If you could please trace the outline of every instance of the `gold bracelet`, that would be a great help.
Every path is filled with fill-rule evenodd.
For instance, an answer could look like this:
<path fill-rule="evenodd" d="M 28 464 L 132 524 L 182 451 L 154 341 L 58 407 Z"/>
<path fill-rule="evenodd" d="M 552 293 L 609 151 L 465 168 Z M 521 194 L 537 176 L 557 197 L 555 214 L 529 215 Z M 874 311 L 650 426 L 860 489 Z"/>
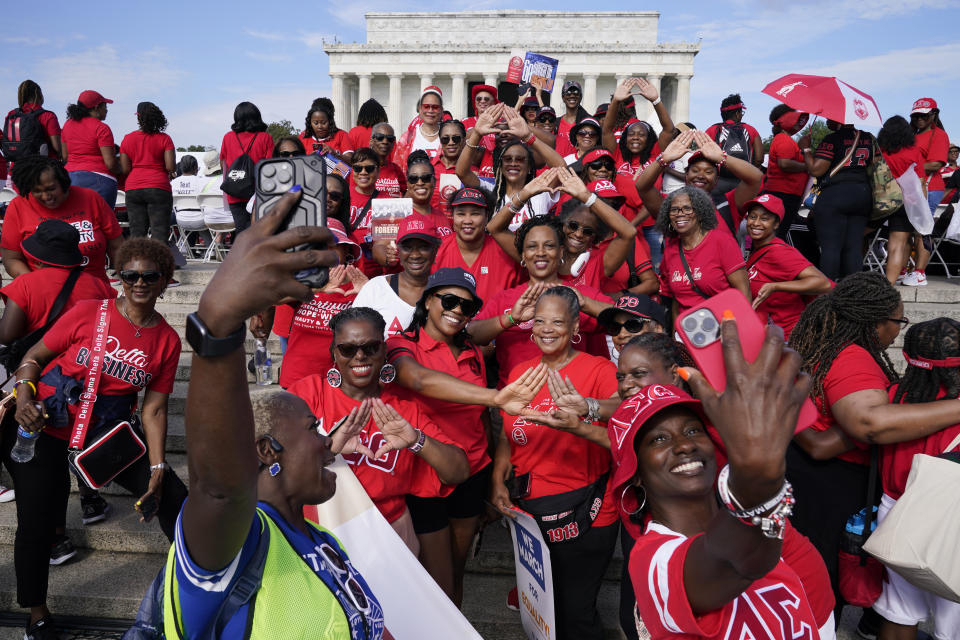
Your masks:
<path fill-rule="evenodd" d="M 468 139 L 467 138 L 464 142 L 465 146 L 469 148 L 475 149 L 479 149 L 480 145 L 479 144 L 475 145 L 470 144 Z"/>

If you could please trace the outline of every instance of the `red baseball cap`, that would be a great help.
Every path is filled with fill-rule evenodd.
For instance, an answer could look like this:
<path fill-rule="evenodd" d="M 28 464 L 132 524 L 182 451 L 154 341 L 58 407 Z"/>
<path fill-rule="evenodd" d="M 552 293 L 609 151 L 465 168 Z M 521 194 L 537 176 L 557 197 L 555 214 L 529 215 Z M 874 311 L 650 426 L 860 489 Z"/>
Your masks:
<path fill-rule="evenodd" d="M 424 96 L 432 93 L 439 97 L 442 101 L 442 92 L 438 86 L 431 85 L 424 88 L 421 93 L 421 101 Z"/>
<path fill-rule="evenodd" d="M 495 103 L 498 98 L 497 88 L 490 85 L 483 84 L 479 84 L 472 87 L 471 92 L 471 102 L 475 102 L 477 94 L 480 92 L 485 92 L 490 93 L 493 97 Z"/>
<path fill-rule="evenodd" d="M 85 90 L 78 96 L 78 103 L 89 109 L 93 109 L 104 103 L 112 104 L 114 101 L 106 98 L 96 91 L 92 90 Z"/>
<path fill-rule="evenodd" d="M 613 156 L 607 149 L 601 148 L 595 148 L 585 154 L 581 161 L 581 164 L 585 165 L 603 158 L 609 158 L 613 161 Z"/>
<path fill-rule="evenodd" d="M 687 166 L 688 168 L 697 162 L 701 161 L 710 163 L 715 166 L 719 165 L 705 156 L 703 152 L 698 150 L 692 153 L 688 159 Z"/>
<path fill-rule="evenodd" d="M 621 517 L 626 518 L 638 508 L 634 493 L 625 491 L 624 487 L 632 482 L 638 467 L 635 444 L 636 437 L 649 419 L 670 406 L 682 405 L 694 411 L 707 425 L 707 419 L 700 402 L 679 388 L 669 385 L 649 385 L 622 403 L 608 421 L 608 431 L 615 468 L 612 479 L 613 491 Z"/>
<path fill-rule="evenodd" d="M 624 197 L 610 180 L 603 179 L 594 181 L 586 185 L 588 190 L 594 193 L 599 197 L 604 198 L 622 198 Z"/>
<path fill-rule="evenodd" d="M 333 218 L 327 218 L 327 227 L 335 238 L 337 245 L 342 245 L 347 246 L 352 255 L 355 260 L 359 259 L 362 253 L 361 247 L 350 238 L 345 229 L 341 221 Z"/>
<path fill-rule="evenodd" d="M 440 237 L 433 219 L 418 213 L 413 213 L 400 220 L 397 238 L 398 244 L 409 238 L 418 238 L 434 244 L 440 244 Z"/>
<path fill-rule="evenodd" d="M 785 215 L 785 210 L 781 198 L 769 194 L 763 194 L 744 204 L 743 210 L 748 211 L 755 205 L 759 205 L 769 212 L 777 216 L 782 221 Z"/>
<path fill-rule="evenodd" d="M 920 98 L 914 102 L 911 112 L 911 115 L 915 113 L 927 114 L 934 110 L 939 108 L 935 100 L 931 98 Z"/>

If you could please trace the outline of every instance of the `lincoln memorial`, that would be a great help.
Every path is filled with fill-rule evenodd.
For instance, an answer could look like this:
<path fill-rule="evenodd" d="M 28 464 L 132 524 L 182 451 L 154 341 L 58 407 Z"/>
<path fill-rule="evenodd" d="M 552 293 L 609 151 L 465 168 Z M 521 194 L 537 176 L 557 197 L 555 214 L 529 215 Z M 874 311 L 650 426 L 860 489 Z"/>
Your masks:
<path fill-rule="evenodd" d="M 560 60 L 552 103 L 558 114 L 564 113 L 558 90 L 566 80 L 576 80 L 583 86 L 583 106 L 591 113 L 599 103 L 607 103 L 618 82 L 631 76 L 643 76 L 660 88 L 661 96 L 675 122 L 689 119 L 690 83 L 699 43 L 658 43 L 659 12 L 563 12 L 516 10 L 448 13 L 379 12 L 366 14 L 366 43 L 325 43 L 332 82 L 332 97 L 339 126 L 348 128 L 354 124 L 359 106 L 371 97 L 383 104 L 392 123 L 403 128 L 416 114 L 416 102 L 423 87 L 436 84 L 443 91 L 444 107 L 459 119 L 473 114 L 468 105 L 471 86 L 482 83 L 500 87 L 505 100 L 516 87 L 503 82 L 511 50 L 518 49 L 543 54 Z M 645 100 L 638 104 L 638 117 L 655 123 L 652 109 Z"/>

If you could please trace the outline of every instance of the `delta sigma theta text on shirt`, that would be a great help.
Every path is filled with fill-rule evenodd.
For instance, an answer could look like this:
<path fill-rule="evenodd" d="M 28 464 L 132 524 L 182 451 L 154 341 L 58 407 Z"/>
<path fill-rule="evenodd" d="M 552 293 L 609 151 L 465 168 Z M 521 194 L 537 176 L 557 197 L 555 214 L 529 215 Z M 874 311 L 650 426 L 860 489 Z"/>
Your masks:
<path fill-rule="evenodd" d="M 153 376 L 145 370 L 150 361 L 149 355 L 139 349 L 123 349 L 115 337 L 109 335 L 105 351 L 102 374 L 141 388 L 148 386 Z M 76 363 L 85 367 L 89 366 L 90 350 L 86 348 L 80 348 L 77 354 Z"/>

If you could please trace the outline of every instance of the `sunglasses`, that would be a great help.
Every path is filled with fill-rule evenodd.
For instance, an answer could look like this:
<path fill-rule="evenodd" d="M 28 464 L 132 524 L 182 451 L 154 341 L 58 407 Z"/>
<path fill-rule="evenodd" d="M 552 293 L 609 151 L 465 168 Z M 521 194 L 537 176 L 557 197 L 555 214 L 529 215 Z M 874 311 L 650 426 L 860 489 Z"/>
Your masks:
<path fill-rule="evenodd" d="M 286 158 L 293 157 L 298 155 L 302 155 L 297 151 L 279 151 L 277 155 L 280 157 Z"/>
<path fill-rule="evenodd" d="M 459 144 L 464 138 L 460 135 L 453 135 L 451 136 L 440 136 L 440 142 L 445 145 L 450 143 L 455 144 Z"/>
<path fill-rule="evenodd" d="M 571 88 L 561 94 L 564 96 L 571 95 L 578 96 L 582 95 L 580 91 L 574 88 Z"/>
<path fill-rule="evenodd" d="M 368 357 L 372 357 L 378 353 L 382 347 L 384 343 L 378 340 L 359 345 L 355 344 L 337 344 L 336 347 L 340 354 L 345 358 L 353 358 L 358 352 L 362 350 L 363 354 Z"/>
<path fill-rule="evenodd" d="M 594 171 L 598 171 L 604 169 L 609 171 L 613 171 L 614 167 L 613 163 L 607 160 L 597 160 L 587 164 L 586 167 Z"/>
<path fill-rule="evenodd" d="M 338 191 L 334 191 L 328 190 L 325 196 L 330 200 L 334 202 L 340 202 L 343 198 L 343 193 Z"/>
<path fill-rule="evenodd" d="M 428 111 L 430 112 L 437 111 L 441 111 L 442 106 L 438 104 L 421 104 L 420 108 L 424 111 Z"/>
<path fill-rule="evenodd" d="M 395 142 L 397 136 L 390 134 L 386 134 L 378 133 L 376 134 L 372 134 L 371 138 L 372 140 L 381 141 Z"/>
<path fill-rule="evenodd" d="M 538 122 L 543 123 L 547 123 L 551 124 L 555 122 L 556 118 L 552 116 L 538 116 L 536 120 Z"/>
<path fill-rule="evenodd" d="M 473 317 L 480 309 L 480 304 L 478 300 L 474 299 L 466 299 L 454 294 L 446 293 L 448 294 L 434 294 L 440 301 L 441 305 L 444 310 L 451 311 L 459 306 L 462 313 L 469 317 Z"/>
<path fill-rule="evenodd" d="M 410 184 L 415 184 L 422 183 L 426 184 L 431 183 L 434 177 L 433 174 L 423 174 L 417 175 L 407 174 L 406 178 L 409 185 Z"/>
<path fill-rule="evenodd" d="M 611 336 L 616 336 L 625 328 L 628 333 L 635 334 L 640 333 L 648 320 L 641 318 L 631 318 L 622 323 L 616 322 L 611 322 L 607 325 L 606 330 L 607 334 Z"/>
<path fill-rule="evenodd" d="M 356 578 L 350 574 L 346 563 L 340 554 L 327 543 L 323 543 L 319 548 L 325 563 L 332 569 L 331 573 L 338 583 L 340 587 L 349 597 L 354 606 L 361 615 L 369 613 L 371 608 L 368 600 Z"/>
<path fill-rule="evenodd" d="M 120 279 L 125 283 L 129 285 L 134 285 L 142 278 L 147 285 L 153 285 L 160 281 L 162 275 L 159 271 L 151 270 L 141 272 L 133 270 L 124 270 L 120 272 Z"/>
<path fill-rule="evenodd" d="M 564 223 L 567 228 L 568 228 L 571 233 L 575 233 L 579 231 L 586 236 L 594 236 L 596 232 L 595 228 L 583 225 L 575 221 L 571 220 Z"/>
<path fill-rule="evenodd" d="M 357 164 L 352 166 L 353 172 L 360 174 L 366 173 L 373 174 L 377 169 L 377 165 L 371 164 L 361 165 Z"/>
<path fill-rule="evenodd" d="M 599 133 L 591 127 L 587 127 L 582 129 L 577 132 L 576 136 L 579 137 L 595 137 L 593 138 L 599 137 Z"/>

